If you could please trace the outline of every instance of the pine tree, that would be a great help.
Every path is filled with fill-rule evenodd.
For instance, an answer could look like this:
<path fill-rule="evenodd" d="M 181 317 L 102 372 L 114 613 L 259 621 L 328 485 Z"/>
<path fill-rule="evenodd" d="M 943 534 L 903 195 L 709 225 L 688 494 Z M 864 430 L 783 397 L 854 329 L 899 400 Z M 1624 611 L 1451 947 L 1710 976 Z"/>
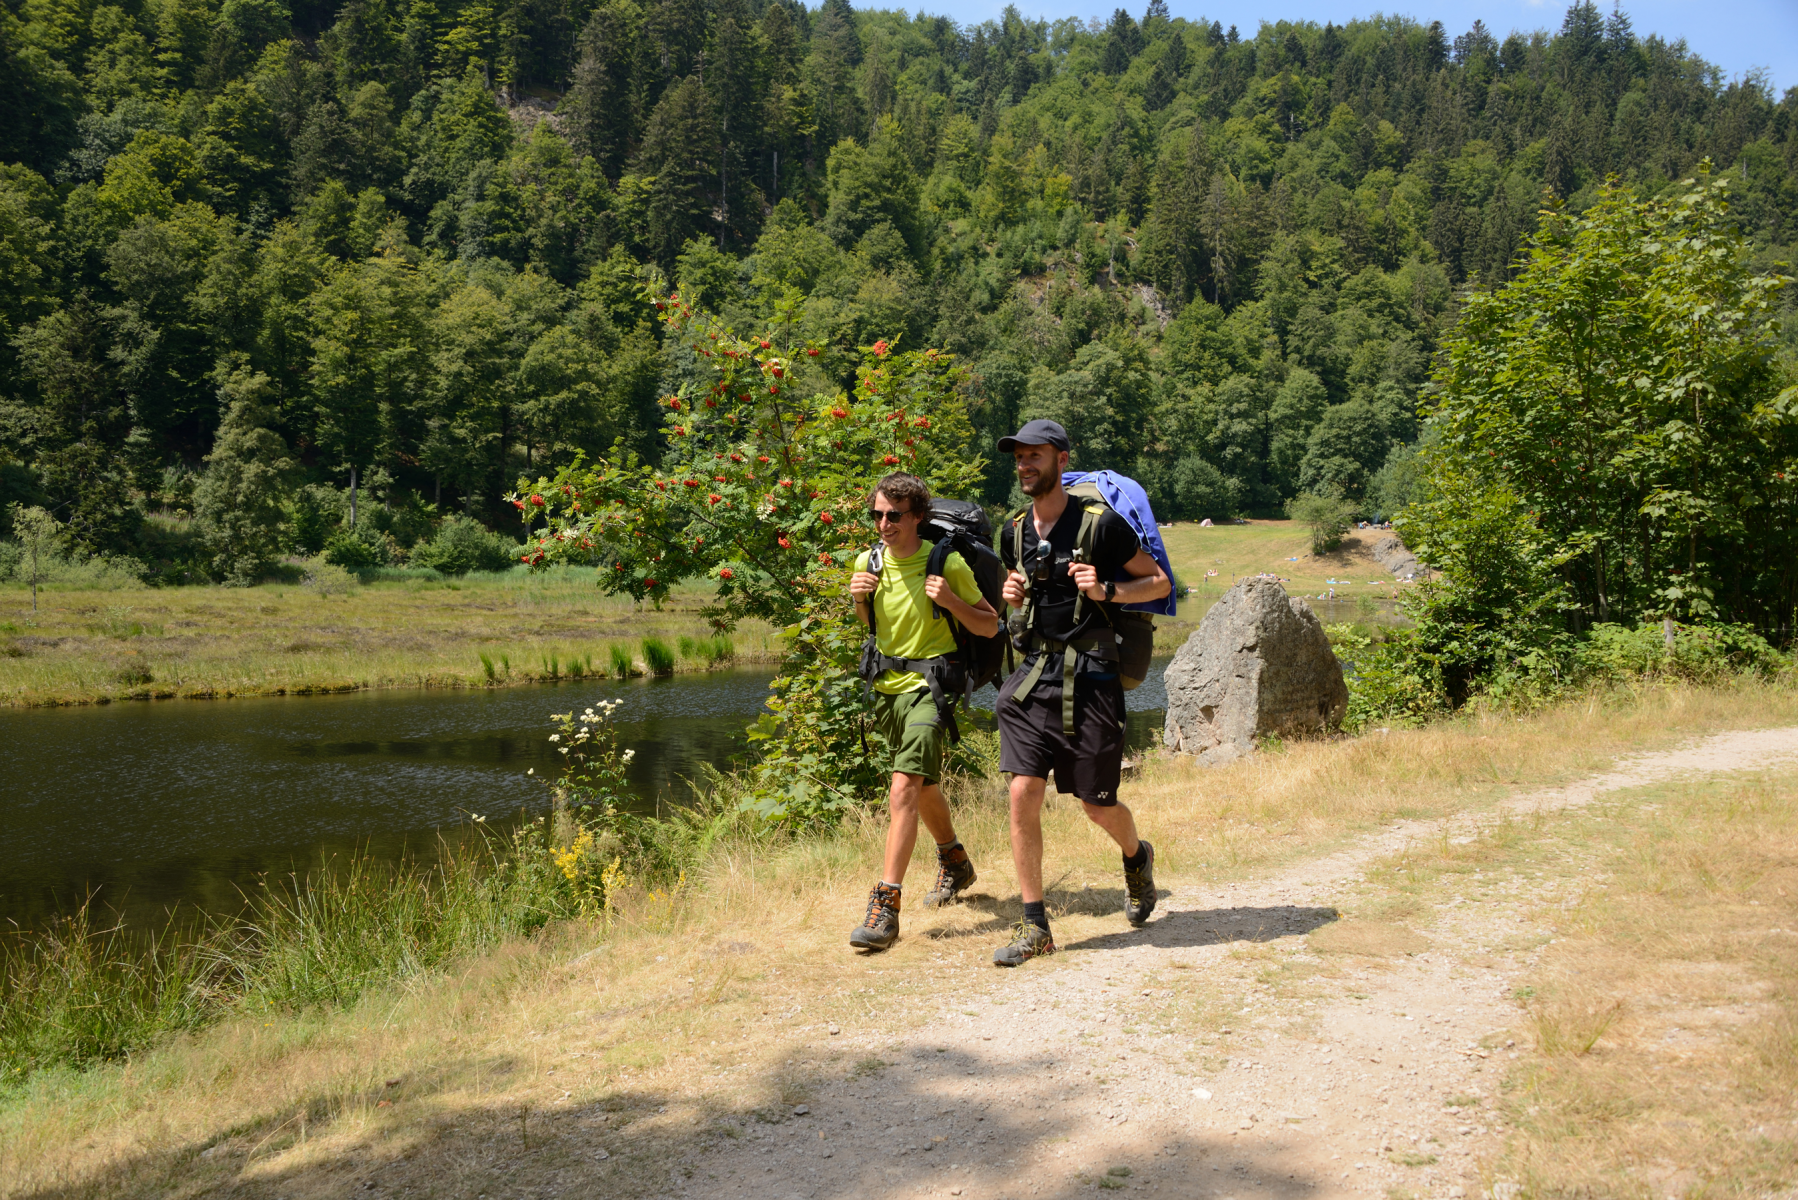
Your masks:
<path fill-rule="evenodd" d="M 665 267 L 671 267 L 682 246 L 708 223 L 716 194 L 719 142 L 712 104 L 698 76 L 688 76 L 666 93 L 649 120 L 635 168 L 640 175 L 653 178 L 648 236 L 650 254 Z"/>
<path fill-rule="evenodd" d="M 212 557 L 213 572 L 231 584 L 247 586 L 257 581 L 277 558 L 281 548 L 283 506 L 295 464 L 282 437 L 274 428 L 278 419 L 271 402 L 274 392 L 268 377 L 239 363 L 222 379 L 218 392 L 227 409 L 207 461 L 207 470 L 194 491 L 195 514 Z"/>

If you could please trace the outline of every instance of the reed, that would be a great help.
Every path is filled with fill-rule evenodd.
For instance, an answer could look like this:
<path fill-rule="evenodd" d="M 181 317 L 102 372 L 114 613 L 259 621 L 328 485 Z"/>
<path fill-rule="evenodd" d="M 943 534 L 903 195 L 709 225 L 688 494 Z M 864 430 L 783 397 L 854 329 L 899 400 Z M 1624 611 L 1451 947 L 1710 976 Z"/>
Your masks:
<path fill-rule="evenodd" d="M 154 933 L 96 921 L 90 904 L 39 933 L 18 933 L 0 942 L 0 1081 L 14 1081 L 47 1068 L 83 1066 L 127 1057 L 178 1031 L 193 1030 L 245 1009 L 291 1013 L 354 1004 L 365 992 L 430 971 L 459 955 L 531 933 L 567 911 L 543 846 L 542 826 L 527 826 L 511 839 L 475 836 L 444 844 L 436 861 L 393 865 L 359 853 L 261 886 L 240 919 L 175 919 Z"/>
<path fill-rule="evenodd" d="M 609 654 L 612 674 L 621 679 L 627 678 L 633 673 L 634 661 L 630 649 L 625 645 L 614 643 L 609 646 Z"/>
<path fill-rule="evenodd" d="M 644 638 L 641 645 L 644 662 L 650 674 L 659 676 L 673 674 L 676 667 L 676 656 L 674 650 L 662 639 L 655 637 Z"/>
<path fill-rule="evenodd" d="M 691 661 L 703 662 L 710 668 L 732 660 L 735 656 L 735 646 L 729 634 L 718 633 L 710 636 L 692 637 L 683 635 L 678 640 L 677 644 L 680 657 Z"/>

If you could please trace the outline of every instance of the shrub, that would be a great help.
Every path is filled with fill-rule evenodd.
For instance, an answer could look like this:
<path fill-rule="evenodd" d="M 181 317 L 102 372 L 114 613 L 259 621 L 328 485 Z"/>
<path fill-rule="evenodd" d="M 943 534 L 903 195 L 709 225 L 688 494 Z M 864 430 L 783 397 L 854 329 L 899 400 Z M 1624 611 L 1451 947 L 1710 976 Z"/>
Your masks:
<path fill-rule="evenodd" d="M 344 568 L 328 561 L 327 556 L 321 555 L 305 563 L 303 585 L 322 597 L 346 593 L 358 586 L 357 576 Z"/>
<path fill-rule="evenodd" d="M 1697 679 L 1712 678 L 1735 673 L 1770 674 L 1787 665 L 1787 660 L 1750 627 L 1742 624 L 1692 625 L 1674 623 L 1672 645 L 1668 645 L 1666 631 L 1660 623 L 1644 623 L 1634 630 L 1612 622 L 1594 625 L 1578 650 L 1579 665 L 1589 675 L 1605 678 L 1663 675 Z"/>
<path fill-rule="evenodd" d="M 1323 554 L 1335 549 L 1340 544 L 1342 536 L 1352 525 L 1357 509 L 1355 502 L 1330 496 L 1302 493 L 1286 503 L 1286 511 L 1290 518 L 1309 527 L 1313 554 Z"/>
<path fill-rule="evenodd" d="M 415 566 L 431 568 L 450 575 L 460 575 L 472 571 L 498 571 L 507 569 L 515 561 L 513 546 L 509 540 L 488 530 L 478 522 L 466 516 L 451 516 L 444 520 L 430 540 L 415 547 L 410 556 L 410 563 Z"/>
<path fill-rule="evenodd" d="M 332 534 L 325 544 L 323 557 L 326 562 L 349 571 L 357 571 L 383 565 L 386 561 L 386 555 L 368 540 L 349 530 L 338 530 Z"/>

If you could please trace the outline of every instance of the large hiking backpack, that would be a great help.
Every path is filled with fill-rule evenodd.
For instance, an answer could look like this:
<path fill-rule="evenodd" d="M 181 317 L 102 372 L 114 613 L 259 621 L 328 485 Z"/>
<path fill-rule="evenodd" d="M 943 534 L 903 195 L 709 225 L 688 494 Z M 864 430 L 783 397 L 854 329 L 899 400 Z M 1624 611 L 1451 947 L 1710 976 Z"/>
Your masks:
<path fill-rule="evenodd" d="M 1006 641 L 1003 625 L 993 637 L 980 637 L 969 632 L 940 607 L 933 605 L 933 619 L 949 620 L 957 647 L 956 653 L 935 659 L 912 660 L 883 655 L 878 649 L 875 608 L 869 604 L 869 635 L 865 642 L 859 671 L 868 688 L 887 669 L 914 671 L 925 676 L 942 721 L 952 740 L 960 740 L 954 716 L 954 698 L 958 693 L 971 701 L 972 693 L 996 679 L 1003 659 Z M 979 505 L 968 501 L 934 498 L 919 531 L 922 539 L 931 543 L 925 575 L 943 575 L 949 554 L 958 552 L 971 569 L 981 595 L 996 612 L 1003 612 L 1002 586 L 1006 571 L 994 548 L 991 521 Z M 877 542 L 870 551 L 868 570 L 878 576 L 881 572 L 884 546 Z"/>
<path fill-rule="evenodd" d="M 1174 576 L 1145 493 L 1138 483 L 1113 471 L 1064 474 L 1063 483 L 1071 502 L 1081 505 L 1082 517 L 1076 536 L 1076 560 L 1092 562 L 1098 520 L 1109 507 L 1135 530 L 1143 549 L 1148 550 L 1172 580 Z M 1077 593 L 1073 619 L 1078 649 L 1088 640 L 1109 636 L 1116 648 L 1119 675 L 1124 691 L 1132 690 L 1146 680 L 1153 654 L 1153 613 L 1174 614 L 1173 591 L 1163 600 L 1118 607 L 1113 614 Z M 1029 654 L 1035 647 L 1027 641 L 1034 636 L 1032 607 L 1028 601 L 1017 624 L 1016 649 Z M 1023 521 L 1030 510 L 1027 506 L 1012 518 L 1014 561 L 1023 563 Z"/>

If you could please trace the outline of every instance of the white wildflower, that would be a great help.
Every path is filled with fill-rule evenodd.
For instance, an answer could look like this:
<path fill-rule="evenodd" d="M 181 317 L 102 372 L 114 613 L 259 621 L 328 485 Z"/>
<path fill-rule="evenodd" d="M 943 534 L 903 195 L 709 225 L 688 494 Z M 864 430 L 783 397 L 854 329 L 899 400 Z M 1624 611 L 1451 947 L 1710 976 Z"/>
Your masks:
<path fill-rule="evenodd" d="M 548 740 L 552 742 L 556 742 L 560 741 L 561 735 L 559 734 L 553 734 L 549 736 Z"/>
<path fill-rule="evenodd" d="M 634 749 L 626 749 L 621 756 L 621 761 L 627 764 L 633 760 L 635 755 Z"/>

